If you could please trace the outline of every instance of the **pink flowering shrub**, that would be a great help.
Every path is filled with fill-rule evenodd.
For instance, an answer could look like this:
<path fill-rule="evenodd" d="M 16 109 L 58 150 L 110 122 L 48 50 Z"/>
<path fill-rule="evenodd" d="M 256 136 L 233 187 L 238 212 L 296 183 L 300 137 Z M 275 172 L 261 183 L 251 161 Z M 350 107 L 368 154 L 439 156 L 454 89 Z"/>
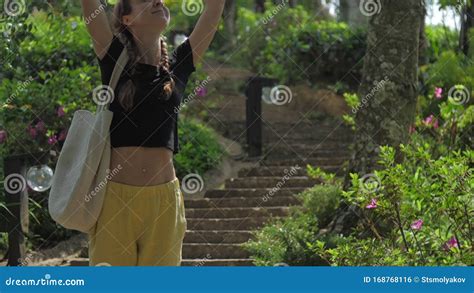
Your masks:
<path fill-rule="evenodd" d="M 369 238 L 349 237 L 340 242 L 337 248 L 325 249 L 324 243 L 316 243 L 315 251 L 332 263 L 339 265 L 408 265 L 412 266 L 433 265 L 474 265 L 473 249 L 474 237 L 472 230 L 474 215 L 473 197 L 474 191 L 474 151 L 470 150 L 449 152 L 442 156 L 437 157 L 433 156 L 433 147 L 420 139 L 414 139 L 410 145 L 402 145 L 401 149 L 405 157 L 405 161 L 399 165 L 394 162 L 395 152 L 391 147 L 381 147 L 380 162 L 383 168 L 371 174 L 371 180 L 365 181 L 356 174 L 352 174 L 352 186 L 349 191 L 344 191 L 343 195 L 347 201 L 360 207 L 362 212 L 361 219 L 352 236 L 365 234 Z M 372 250 L 378 251 L 372 256 Z M 376 186 L 371 185 L 375 180 Z"/>

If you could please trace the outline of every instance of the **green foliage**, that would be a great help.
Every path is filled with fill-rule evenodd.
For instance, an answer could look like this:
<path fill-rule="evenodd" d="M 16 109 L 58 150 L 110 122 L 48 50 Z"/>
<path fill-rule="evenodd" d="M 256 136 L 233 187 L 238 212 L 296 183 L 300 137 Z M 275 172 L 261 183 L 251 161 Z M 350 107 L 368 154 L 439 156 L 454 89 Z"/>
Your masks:
<path fill-rule="evenodd" d="M 426 54 L 429 62 L 430 63 L 436 62 L 443 52 L 456 49 L 458 45 L 458 37 L 457 32 L 446 27 L 437 25 L 439 26 L 425 26 L 425 32 L 428 43 L 426 50 Z"/>
<path fill-rule="evenodd" d="M 347 237 L 338 239 L 337 247 L 332 248 L 328 248 L 326 243 L 323 241 L 317 241 L 312 251 L 333 266 L 386 266 L 384 265 L 399 266 L 404 265 L 406 257 L 399 248 L 393 246 L 387 241 L 381 241 L 375 238 L 363 239 L 358 239 L 352 235 Z"/>
<path fill-rule="evenodd" d="M 461 54 L 459 55 L 451 51 L 447 51 L 442 53 L 438 61 L 422 69 L 424 79 L 427 80 L 424 95 L 419 97 L 418 104 L 418 115 L 414 127 L 425 134 L 425 138 L 432 144 L 437 146 L 436 150 L 438 155 L 444 153 L 448 150 L 463 149 L 467 146 L 473 147 L 474 143 L 474 130 L 472 126 L 474 121 L 474 100 L 472 99 L 474 92 L 474 64 L 471 59 Z"/>
<path fill-rule="evenodd" d="M 71 122 L 73 113 L 79 109 L 87 109 L 95 112 L 96 106 L 91 97 L 94 88 L 101 83 L 94 84 L 93 80 L 99 80 L 99 73 L 96 67 L 85 65 L 74 70 L 64 66 L 58 72 L 48 72 L 40 71 L 34 80 L 31 76 L 26 80 L 12 79 L 14 80 L 3 79 L 0 85 L 0 93 L 2 108 L 0 108 L 1 128 L 7 131 L 8 138 L 1 149 L 3 156 L 31 152 L 45 151 L 57 146 L 48 144 L 48 138 L 53 135 L 59 135 L 62 130 L 67 130 Z M 28 131 L 29 126 L 34 127 L 40 120 L 45 123 L 46 131 L 40 132 L 33 138 Z M 60 118 L 57 113 L 59 105 L 64 108 L 65 115 Z M 61 151 L 58 147 L 55 151 Z"/>
<path fill-rule="evenodd" d="M 358 232 L 371 231 L 378 239 L 377 243 L 386 246 L 388 251 L 398 252 L 399 246 L 404 256 L 402 263 L 386 263 L 386 265 L 441 265 L 472 264 L 474 260 L 471 252 L 474 239 L 471 230 L 471 222 L 474 217 L 474 207 L 472 203 L 472 194 L 474 194 L 474 178 L 473 171 L 474 151 L 454 151 L 437 158 L 433 157 L 430 145 L 422 141 L 417 141 L 407 145 L 402 145 L 401 150 L 406 158 L 402 164 L 395 163 L 395 150 L 391 147 L 382 147 L 380 157 L 382 169 L 372 174 L 373 182 L 377 182 L 376 186 L 369 186 L 355 174 L 352 174 L 352 187 L 343 194 L 348 202 L 359 205 L 363 211 L 363 222 L 358 228 Z M 338 260 L 338 253 L 343 253 L 345 247 L 339 247 L 335 252 L 327 251 L 332 255 L 335 262 L 348 262 L 354 265 L 363 263 L 358 262 L 357 257 L 350 259 L 350 255 L 344 255 L 344 260 Z M 367 241 L 354 239 L 349 244 L 355 252 L 359 247 L 368 245 Z M 447 246 L 453 236 L 457 241 L 458 245 Z M 418 228 L 413 226 L 416 220 L 422 220 L 422 226 Z M 369 259 L 369 264 L 378 263 L 377 257 Z M 376 199 L 376 206 L 370 209 L 366 207 Z"/>
<path fill-rule="evenodd" d="M 307 167 L 307 173 L 309 177 L 321 180 L 322 182 L 327 183 L 335 184 L 340 182 L 336 178 L 335 174 L 326 172 L 319 167 L 315 168 L 308 164 Z"/>
<path fill-rule="evenodd" d="M 307 208 L 309 213 L 315 216 L 318 220 L 318 227 L 323 228 L 327 226 L 332 219 L 336 211 L 339 206 L 342 194 L 341 191 L 341 187 L 336 185 L 332 185 L 331 186 L 329 182 L 327 185 L 317 185 L 300 193 L 296 196 L 303 202 L 303 207 Z M 328 174 L 330 176 L 334 178 L 335 174 Z"/>
<path fill-rule="evenodd" d="M 214 132 L 203 124 L 188 118 L 179 120 L 178 134 L 180 138 L 180 143 L 181 151 L 175 157 L 175 167 L 178 177 L 182 177 L 190 173 L 196 173 L 201 174 L 215 167 L 219 164 L 224 153 L 224 151 L 218 142 L 214 133 Z"/>
<path fill-rule="evenodd" d="M 266 266 L 284 262 L 290 265 L 325 265 L 326 263 L 317 255 L 313 253 L 313 244 L 319 239 L 317 236 L 319 229 L 329 222 L 331 216 L 337 208 L 339 200 L 341 196 L 341 190 L 337 187 L 329 185 L 321 185 L 309 189 L 298 195 L 304 207 L 293 207 L 290 211 L 290 216 L 284 219 L 276 219 L 269 222 L 266 226 L 259 230 L 253 231 L 254 239 L 244 243 L 243 247 L 250 252 L 258 265 Z M 332 235 L 324 240 L 328 243 L 334 243 L 335 239 Z"/>
<path fill-rule="evenodd" d="M 457 84 L 462 84 L 471 89 L 474 89 L 474 65 L 471 59 L 461 54 L 457 54 L 453 51 L 443 51 L 436 62 L 428 66 L 422 68 L 422 72 L 426 74 L 427 85 L 430 89 L 434 89 L 435 86 L 444 88 L 448 90 L 451 87 Z"/>
<path fill-rule="evenodd" d="M 291 9 L 283 9 L 275 13 L 272 5 L 263 16 L 243 8 L 239 9 L 238 30 L 238 42 L 245 43 L 233 57 L 236 62 L 244 66 L 248 66 L 256 72 L 276 78 L 285 84 L 301 81 L 313 82 L 314 80 L 333 81 L 340 81 L 349 72 L 358 76 L 362 67 L 360 61 L 365 52 L 365 32 L 360 29 L 349 28 L 347 24 L 330 21 L 314 21 L 313 15 L 301 6 Z M 301 64 L 306 65 L 301 69 Z"/>

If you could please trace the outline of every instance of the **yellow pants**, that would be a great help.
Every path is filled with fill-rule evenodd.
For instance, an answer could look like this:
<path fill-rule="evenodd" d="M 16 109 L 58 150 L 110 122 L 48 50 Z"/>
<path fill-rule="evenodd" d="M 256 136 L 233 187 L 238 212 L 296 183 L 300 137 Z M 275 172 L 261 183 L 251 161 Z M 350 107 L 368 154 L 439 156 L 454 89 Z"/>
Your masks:
<path fill-rule="evenodd" d="M 89 266 L 180 266 L 182 258 L 182 244 L 187 226 L 183 196 L 180 189 L 179 178 L 173 180 L 159 185 L 145 186 L 139 186 L 129 185 L 112 181 L 107 182 L 103 206 L 96 225 L 89 235 Z"/>

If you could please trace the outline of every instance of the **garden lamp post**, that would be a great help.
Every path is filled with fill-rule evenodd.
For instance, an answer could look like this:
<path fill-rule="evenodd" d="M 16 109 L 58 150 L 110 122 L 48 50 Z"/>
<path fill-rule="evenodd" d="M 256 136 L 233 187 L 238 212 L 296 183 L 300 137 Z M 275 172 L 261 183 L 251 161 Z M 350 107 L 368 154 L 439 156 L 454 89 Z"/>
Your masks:
<path fill-rule="evenodd" d="M 245 92 L 246 98 L 246 120 L 247 148 L 249 157 L 257 157 L 262 155 L 262 123 L 261 119 L 262 113 L 262 105 L 261 105 L 263 90 L 264 88 L 273 87 L 277 84 L 277 80 L 258 76 L 248 78 Z"/>

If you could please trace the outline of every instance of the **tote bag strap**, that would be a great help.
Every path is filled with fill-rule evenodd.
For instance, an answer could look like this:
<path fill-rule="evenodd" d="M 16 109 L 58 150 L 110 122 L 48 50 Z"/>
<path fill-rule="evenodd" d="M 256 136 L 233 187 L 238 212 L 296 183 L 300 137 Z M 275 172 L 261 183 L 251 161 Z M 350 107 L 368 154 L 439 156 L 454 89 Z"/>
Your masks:
<path fill-rule="evenodd" d="M 128 61 L 129 57 L 126 49 L 125 47 L 122 51 L 122 52 L 117 61 L 112 73 L 109 84 L 109 88 L 105 89 L 102 90 L 106 91 L 112 91 L 112 97 L 107 99 L 107 102 L 102 104 L 102 103 L 97 106 L 97 112 L 99 112 L 109 108 L 110 103 L 112 102 L 115 97 L 115 90 L 120 77 Z"/>

